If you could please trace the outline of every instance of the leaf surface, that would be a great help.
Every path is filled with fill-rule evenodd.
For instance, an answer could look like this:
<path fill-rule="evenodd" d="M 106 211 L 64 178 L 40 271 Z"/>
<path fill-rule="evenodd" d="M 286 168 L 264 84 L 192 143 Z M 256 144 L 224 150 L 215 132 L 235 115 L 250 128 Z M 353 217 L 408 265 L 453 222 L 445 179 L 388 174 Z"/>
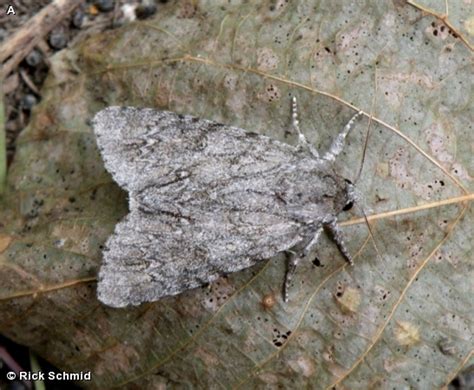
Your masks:
<path fill-rule="evenodd" d="M 472 53 L 459 37 L 433 33 L 432 23 L 440 20 L 404 2 L 342 2 L 322 1 L 300 4 L 284 1 L 232 4 L 200 1 L 163 5 L 154 21 L 136 23 L 88 39 L 78 47 L 55 56 L 41 103 L 29 127 L 21 134 L 1 210 L 0 253 L 0 332 L 32 349 L 64 371 L 92 371 L 92 380 L 81 385 L 100 388 L 177 386 L 250 388 L 277 385 L 294 388 L 440 388 L 472 361 L 473 338 L 472 261 L 472 153 L 473 135 Z M 129 309 L 111 309 L 99 304 L 94 293 L 103 244 L 117 223 L 127 212 L 127 198 L 104 169 L 89 121 L 99 109 L 109 105 L 147 106 L 205 118 L 262 133 L 292 144 L 297 140 L 289 132 L 291 95 L 298 96 L 301 129 L 319 150 L 325 150 L 356 109 L 366 112 L 352 134 L 337 167 L 352 180 L 358 174 L 369 116 L 373 115 L 364 168 L 357 186 L 371 226 L 370 232 L 358 208 L 341 217 L 348 248 L 355 258 L 355 267 L 347 267 L 336 247 L 324 236 L 314 255 L 297 269 L 288 304 L 282 302 L 280 293 L 285 270 L 283 255 L 251 269 L 224 277 L 211 286 Z"/>

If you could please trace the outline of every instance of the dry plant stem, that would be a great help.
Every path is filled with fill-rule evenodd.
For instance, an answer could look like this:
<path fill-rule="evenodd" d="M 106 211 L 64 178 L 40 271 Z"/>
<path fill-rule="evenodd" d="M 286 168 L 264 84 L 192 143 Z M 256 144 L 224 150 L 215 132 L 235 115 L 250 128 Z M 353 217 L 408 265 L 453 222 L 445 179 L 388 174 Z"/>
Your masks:
<path fill-rule="evenodd" d="M 38 13 L 34 16 L 21 28 L 4 42 L 0 47 L 0 61 L 2 68 L 0 75 L 0 79 L 3 79 L 11 73 L 25 57 L 38 43 L 42 39 L 60 22 L 72 12 L 77 7 L 85 0 L 54 0 L 52 3 L 45 7 Z"/>
<path fill-rule="evenodd" d="M 21 71 L 19 72 L 21 77 L 25 83 L 30 89 L 32 91 L 39 96 L 40 92 L 39 90 L 34 83 L 30 78 L 27 73 L 23 70 L 19 70 Z"/>
<path fill-rule="evenodd" d="M 388 218 L 395 216 L 411 213 L 428 209 L 435 208 L 443 206 L 452 204 L 456 204 L 466 202 L 474 200 L 474 193 L 469 194 L 451 198 L 433 202 L 417 206 L 405 208 L 397 210 L 389 211 L 367 216 L 367 221 L 371 221 Z M 339 224 L 342 226 L 347 226 L 357 224 L 364 223 L 366 219 L 364 218 L 357 218 L 355 219 L 346 221 Z"/>

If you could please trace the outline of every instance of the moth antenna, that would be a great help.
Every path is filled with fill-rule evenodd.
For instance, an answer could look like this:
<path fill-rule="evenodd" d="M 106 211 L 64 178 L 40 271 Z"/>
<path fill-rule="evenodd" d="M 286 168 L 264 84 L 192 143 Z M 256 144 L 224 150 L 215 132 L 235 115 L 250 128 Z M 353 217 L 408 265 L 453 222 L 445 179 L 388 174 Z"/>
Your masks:
<path fill-rule="evenodd" d="M 293 96 L 292 101 L 292 126 L 293 128 L 296 132 L 298 136 L 298 141 L 299 145 L 306 146 L 308 145 L 308 141 L 306 139 L 304 135 L 301 131 L 299 125 L 298 112 L 297 101 L 295 96 Z"/>
<path fill-rule="evenodd" d="M 360 205 L 356 205 L 356 206 L 360 211 L 362 214 L 368 228 L 369 234 L 372 240 L 377 256 L 378 259 L 383 261 L 383 258 L 381 254 L 378 249 L 377 245 L 376 244 L 375 237 L 372 230 L 368 219 L 366 214 L 364 210 Z"/>
<path fill-rule="evenodd" d="M 336 158 L 342 151 L 345 143 L 345 140 L 348 134 L 352 129 L 356 120 L 359 116 L 363 114 L 363 111 L 359 111 L 355 114 L 354 114 L 347 124 L 345 125 L 343 129 L 336 137 L 332 143 L 328 151 L 323 157 L 325 160 L 333 162 Z"/>
<path fill-rule="evenodd" d="M 297 102 L 295 95 L 292 99 L 292 126 L 293 130 L 297 133 L 298 137 L 298 148 L 301 149 L 308 150 L 315 158 L 319 158 L 319 154 L 317 150 L 313 146 L 313 145 L 308 142 L 305 136 L 301 131 L 299 125 Z"/>
<path fill-rule="evenodd" d="M 368 145 L 369 135 L 370 137 L 371 124 L 372 124 L 374 108 L 376 103 L 377 89 L 378 89 L 377 82 L 377 66 L 375 69 L 375 77 L 374 79 L 375 89 L 372 102 L 372 105 L 369 118 L 366 135 L 360 167 L 356 177 L 354 181 L 355 185 L 357 183 L 361 176 L 363 168 L 365 162 L 365 158 Z M 363 213 L 365 217 L 365 214 L 363 210 L 362 210 Z"/>
<path fill-rule="evenodd" d="M 366 152 L 367 152 L 368 143 L 370 135 L 372 121 L 373 115 L 371 114 L 369 118 L 369 123 L 368 123 L 366 135 L 364 143 L 363 151 L 361 161 L 358 172 L 354 181 L 354 184 L 356 184 L 360 178 L 362 173 L 363 168 L 365 161 Z"/>

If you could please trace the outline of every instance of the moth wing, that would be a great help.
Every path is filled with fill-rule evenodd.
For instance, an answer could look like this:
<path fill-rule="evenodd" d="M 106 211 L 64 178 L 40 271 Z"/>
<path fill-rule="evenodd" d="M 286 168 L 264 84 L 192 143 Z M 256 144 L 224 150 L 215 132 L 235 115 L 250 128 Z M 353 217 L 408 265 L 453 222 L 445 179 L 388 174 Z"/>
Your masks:
<path fill-rule="evenodd" d="M 294 220 L 279 195 L 280 181 L 291 177 L 296 162 L 301 160 L 294 147 L 244 130 L 189 116 L 181 116 L 170 112 L 136 108 L 110 107 L 98 113 L 94 119 L 94 128 L 106 167 L 116 181 L 130 193 L 130 214 L 116 226 L 115 232 L 108 240 L 104 254 L 104 262 L 99 275 L 98 296 L 104 303 L 117 307 L 151 301 L 211 282 L 220 275 L 246 268 L 291 247 L 300 240 L 301 224 Z"/>
<path fill-rule="evenodd" d="M 121 187 L 132 191 L 141 189 L 149 185 L 163 186 L 180 180 L 198 166 L 209 169 L 221 168 L 222 179 L 231 177 L 226 171 L 226 167 L 233 165 L 241 170 L 241 174 L 245 174 L 244 170 L 251 165 L 259 164 L 257 160 L 249 158 L 246 166 L 244 161 L 240 167 L 233 158 L 257 155 L 266 156 L 261 159 L 263 166 L 256 169 L 262 171 L 275 165 L 287 162 L 291 155 L 291 146 L 254 133 L 250 133 L 242 129 L 187 115 L 179 115 L 172 112 L 143 108 L 112 106 L 101 111 L 93 118 L 93 125 L 97 140 L 106 168 Z M 253 137 L 259 137 L 259 142 L 255 143 Z"/>
<path fill-rule="evenodd" d="M 103 303 L 113 307 L 121 307 L 154 301 L 166 296 L 173 295 L 211 282 L 221 275 L 250 267 L 258 262 L 294 245 L 297 241 L 298 225 L 278 216 L 262 215 L 252 216 L 260 219 L 258 224 L 247 224 L 244 218 L 240 224 L 233 221 L 224 222 L 225 217 L 211 219 L 209 214 L 197 224 L 192 224 L 186 219 L 164 213 L 155 215 L 134 211 L 116 226 L 115 232 L 107 241 L 103 264 L 99 273 L 98 296 Z M 293 237 L 293 243 L 289 237 Z"/>

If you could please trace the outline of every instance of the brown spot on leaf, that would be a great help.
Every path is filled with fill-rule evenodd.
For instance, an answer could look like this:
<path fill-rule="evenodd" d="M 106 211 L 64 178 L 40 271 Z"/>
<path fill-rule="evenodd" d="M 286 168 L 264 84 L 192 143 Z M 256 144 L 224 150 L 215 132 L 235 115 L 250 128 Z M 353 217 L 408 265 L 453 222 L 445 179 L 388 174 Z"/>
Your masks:
<path fill-rule="evenodd" d="M 8 247 L 13 239 L 12 238 L 11 236 L 5 235 L 0 235 L 0 253 L 4 252 Z"/>
<path fill-rule="evenodd" d="M 190 0 L 182 2 L 182 3 L 178 18 L 182 18 L 186 19 L 193 18 L 196 14 L 198 8 L 194 1 L 188 1 Z"/>
<path fill-rule="evenodd" d="M 206 367 L 210 367 L 219 365 L 220 361 L 218 357 L 209 351 L 205 349 L 201 347 L 197 349 L 195 355 L 199 358 L 204 362 L 205 366 Z"/>
<path fill-rule="evenodd" d="M 271 294 L 266 294 L 262 299 L 261 303 L 263 307 L 263 308 L 267 310 L 272 308 L 275 305 L 276 301 L 275 294 L 273 293 L 269 293 Z"/>
<path fill-rule="evenodd" d="M 361 296 L 360 298 L 360 293 L 357 289 L 350 287 L 344 288 L 339 288 L 335 295 L 336 301 L 341 309 L 345 313 L 352 313 L 356 312 L 360 304 Z"/>
<path fill-rule="evenodd" d="M 276 69 L 278 65 L 279 61 L 278 55 L 270 48 L 262 48 L 257 51 L 257 68 L 262 71 L 270 71 Z"/>
<path fill-rule="evenodd" d="M 306 356 L 299 356 L 299 357 L 295 359 L 288 362 L 289 366 L 296 372 L 308 378 L 314 375 L 316 371 L 316 366 L 314 360 Z"/>
<path fill-rule="evenodd" d="M 420 336 L 418 327 L 411 323 L 407 321 L 401 321 L 397 322 L 397 326 L 395 330 L 395 336 L 398 343 L 403 346 L 412 346 L 416 344 L 420 341 Z"/>

